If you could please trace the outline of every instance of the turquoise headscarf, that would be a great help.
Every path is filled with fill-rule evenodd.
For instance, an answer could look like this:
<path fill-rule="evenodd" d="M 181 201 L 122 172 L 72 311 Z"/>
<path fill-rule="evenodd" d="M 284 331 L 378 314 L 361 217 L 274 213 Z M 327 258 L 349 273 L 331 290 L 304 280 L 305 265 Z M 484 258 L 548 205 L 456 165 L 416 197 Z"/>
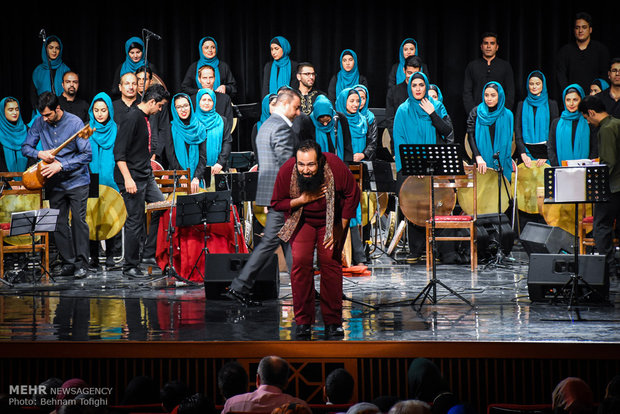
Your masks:
<path fill-rule="evenodd" d="M 475 137 L 477 146 L 480 154 L 489 168 L 495 168 L 496 164 L 493 155 L 499 151 L 499 158 L 503 171 L 505 177 L 510 181 L 513 168 L 511 155 L 513 134 L 513 113 L 505 107 L 505 95 L 502 85 L 494 81 L 486 84 L 483 89 L 483 101 L 477 106 L 477 116 L 475 128 Z M 498 92 L 499 97 L 497 106 L 493 112 L 484 102 L 484 91 L 490 87 L 494 87 Z M 489 127 L 495 123 L 495 132 L 493 144 L 491 143 Z"/>
<path fill-rule="evenodd" d="M 338 97 L 342 91 L 346 88 L 351 88 L 358 84 L 359 84 L 359 78 L 358 61 L 356 53 L 350 49 L 344 49 L 340 56 L 340 70 L 337 75 L 336 88 L 336 96 Z M 352 55 L 354 62 L 354 66 L 349 72 L 345 71 L 342 64 L 342 60 L 345 55 Z"/>
<path fill-rule="evenodd" d="M 200 89 L 197 94 L 196 100 L 197 106 L 194 112 L 197 118 L 205 127 L 207 131 L 207 140 L 206 144 L 207 156 L 207 165 L 212 166 L 216 164 L 222 148 L 222 144 L 224 127 L 224 122 L 221 116 L 215 111 L 216 101 L 216 96 L 214 91 L 210 89 Z M 204 94 L 208 94 L 213 101 L 213 107 L 210 111 L 206 112 L 201 109 L 199 104 L 201 99 Z"/>
<path fill-rule="evenodd" d="M 7 166 L 9 172 L 22 172 L 26 170 L 27 163 L 27 159 L 21 152 L 22 145 L 26 138 L 27 134 L 27 129 L 22 119 L 21 112 L 21 107 L 16 99 L 12 97 L 6 97 L 0 101 L 0 142 L 2 145 L 5 159 Z M 5 117 L 5 106 L 9 100 L 15 100 L 20 108 L 20 114 L 15 125 Z"/>
<path fill-rule="evenodd" d="M 558 165 L 562 165 L 562 160 L 571 160 L 588 158 L 589 154 L 590 134 L 590 130 L 587 122 L 578 110 L 572 113 L 567 110 L 564 103 L 564 109 L 561 115 L 556 128 L 556 149 L 558 161 Z M 566 95 L 571 92 L 577 92 L 580 96 L 582 100 L 585 96 L 585 93 L 582 87 L 577 84 L 570 84 L 563 92 L 563 102 L 565 102 Z M 574 144 L 572 137 L 572 124 L 576 119 L 578 122 L 576 130 Z"/>
<path fill-rule="evenodd" d="M 315 127 L 315 136 L 316 141 L 320 146 L 323 152 L 330 152 L 329 141 L 331 143 L 336 152 L 336 154 L 340 159 L 344 159 L 344 149 L 341 126 L 341 123 L 338 123 L 339 129 L 338 134 L 335 133 L 335 120 L 336 112 L 335 112 L 331 102 L 325 95 L 319 95 L 316 99 L 313 105 L 313 110 L 310 117 Z M 331 117 L 330 122 L 326 125 L 324 125 L 317 119 L 326 115 Z"/>
<path fill-rule="evenodd" d="M 144 52 L 141 58 L 138 62 L 134 62 L 129 56 L 130 47 L 133 43 L 137 43 L 142 47 L 142 51 L 144 51 L 144 43 L 141 38 L 137 37 L 130 37 L 125 43 L 125 60 L 122 65 L 120 72 L 121 78 L 124 74 L 129 72 L 134 73 L 141 67 L 145 65 Z"/>
<path fill-rule="evenodd" d="M 291 50 L 291 46 L 287 39 L 281 36 L 277 36 L 270 40 L 270 44 L 278 44 L 283 49 L 283 56 L 278 60 L 274 60 L 272 65 L 270 74 L 269 91 L 271 93 L 276 93 L 280 87 L 290 85 L 291 71 L 291 64 L 289 56 Z"/>
<path fill-rule="evenodd" d="M 528 97 L 523 101 L 522 118 L 522 131 L 524 142 L 532 144 L 547 141 L 549 135 L 550 115 L 546 79 L 543 73 L 539 71 L 533 71 L 528 75 L 527 83 L 529 86 L 529 82 L 532 77 L 537 77 L 541 79 L 543 84 L 543 88 L 540 95 L 536 96 L 531 93 L 528 85 Z M 532 156 L 526 147 L 526 154 L 531 158 Z M 537 108 L 535 115 L 534 108 Z"/>
<path fill-rule="evenodd" d="M 258 122 L 257 123 L 257 133 L 260 128 L 263 122 L 264 122 L 271 116 L 269 103 L 272 96 L 278 96 L 275 94 L 266 94 L 261 103 L 261 115 Z"/>
<path fill-rule="evenodd" d="M 368 123 L 365 117 L 361 114 L 359 110 L 354 113 L 349 113 L 346 108 L 346 104 L 348 97 L 352 94 L 356 94 L 359 98 L 359 94 L 354 88 L 344 88 L 338 96 L 336 102 L 336 110 L 346 115 L 349 126 L 351 137 L 353 153 L 362 153 L 366 147 L 366 137 L 368 129 Z"/>
<path fill-rule="evenodd" d="M 414 97 L 411 86 L 414 79 L 422 79 L 427 87 L 423 98 L 427 98 L 433 105 L 437 114 L 442 118 L 447 117 L 447 111 L 442 103 L 433 99 L 428 95 L 429 85 L 427 76 L 424 73 L 418 72 L 412 75 L 407 86 L 408 98 L 404 103 L 400 105 L 396 113 L 394 121 L 393 133 L 396 169 L 400 172 L 401 166 L 399 145 L 404 144 L 415 144 L 419 145 L 424 144 L 428 145 L 437 143 L 437 133 L 435 128 L 432 124 L 431 117 L 420 106 L 421 100 L 418 100 Z"/>
<path fill-rule="evenodd" d="M 355 89 L 359 92 L 360 90 L 364 91 L 364 92 L 366 96 L 366 101 L 364 107 L 360 109 L 360 113 L 364 116 L 365 116 L 367 120 L 369 125 L 373 123 L 375 120 L 375 116 L 373 112 L 369 110 L 369 100 L 370 98 L 368 89 L 363 85 L 359 84 L 354 86 L 354 90 Z M 361 100 L 360 102 L 361 105 Z M 361 95 L 360 98 L 361 99 Z"/>
<path fill-rule="evenodd" d="M 405 75 L 404 71 L 405 59 L 403 52 L 403 47 L 404 49 L 405 44 L 410 43 L 415 46 L 415 55 L 418 56 L 418 49 L 417 42 L 412 38 L 406 38 L 401 44 L 398 52 L 399 58 L 399 63 L 396 72 L 396 85 L 405 81 Z"/>
<path fill-rule="evenodd" d="M 601 78 L 597 78 L 591 83 L 598 85 L 601 89 L 602 92 L 610 87 L 609 83 L 605 80 Z"/>
<path fill-rule="evenodd" d="M 50 73 L 48 72 L 52 69 L 56 71 L 54 77 L 54 91 L 56 95 L 61 95 L 63 92 L 62 81 L 63 75 L 71 70 L 62 60 L 63 45 L 60 39 L 56 36 L 52 36 L 47 37 L 47 42 L 42 45 L 42 50 L 41 54 L 42 58 L 42 63 L 37 66 L 33 72 L 32 78 L 38 95 L 51 90 Z M 53 41 L 57 41 L 60 47 L 60 51 L 57 58 L 48 62 L 48 57 L 46 49 L 46 45 Z"/>
<path fill-rule="evenodd" d="M 443 103 L 443 96 L 441 91 L 439 87 L 435 84 L 430 84 L 429 89 L 430 90 L 435 90 L 437 93 L 439 102 Z"/>
<path fill-rule="evenodd" d="M 89 108 L 89 123 L 91 127 L 95 129 L 91 138 L 92 158 L 90 165 L 91 172 L 99 174 L 99 183 L 113 188 L 117 191 L 119 190 L 114 178 L 115 159 L 113 151 L 118 128 L 114 118 L 114 111 L 111 98 L 105 93 L 101 92 L 94 97 Z M 104 102 L 108 109 L 109 116 L 107 121 L 103 124 L 97 121 L 94 116 L 93 108 L 95 103 L 100 100 Z"/>
<path fill-rule="evenodd" d="M 199 43 L 199 54 L 200 58 L 197 64 L 196 71 L 196 81 L 198 89 L 202 88 L 199 79 L 199 70 L 202 66 L 207 65 L 213 67 L 214 71 L 215 79 L 213 87 L 214 90 L 218 88 L 220 85 L 219 59 L 217 56 L 217 52 L 219 51 L 217 43 L 213 37 L 208 36 L 202 38 Z M 215 44 L 216 50 L 216 55 L 212 58 L 206 58 L 202 51 L 202 46 L 207 40 L 211 40 Z"/>
<path fill-rule="evenodd" d="M 206 128 L 198 119 L 194 114 L 194 109 L 190 97 L 184 93 L 178 93 L 173 98 L 173 107 L 176 100 L 181 97 L 186 98 L 190 106 L 190 118 L 187 124 L 180 118 L 176 108 L 171 108 L 173 119 L 171 122 L 171 129 L 175 153 L 178 161 L 183 169 L 190 169 L 190 178 L 193 179 L 199 160 L 199 145 L 206 140 Z M 190 144 L 188 149 L 185 144 Z"/>

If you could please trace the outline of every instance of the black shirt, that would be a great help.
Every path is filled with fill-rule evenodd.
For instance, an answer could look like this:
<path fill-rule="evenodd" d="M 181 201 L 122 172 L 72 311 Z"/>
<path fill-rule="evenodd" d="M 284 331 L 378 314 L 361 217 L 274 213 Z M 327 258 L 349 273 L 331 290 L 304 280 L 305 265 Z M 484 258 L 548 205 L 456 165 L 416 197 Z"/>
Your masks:
<path fill-rule="evenodd" d="M 616 101 L 611 95 L 609 89 L 601 92 L 596 95 L 603 101 L 607 113 L 615 118 L 620 119 L 620 99 Z"/>
<path fill-rule="evenodd" d="M 115 162 L 121 161 L 125 161 L 133 180 L 146 180 L 152 173 L 150 161 L 149 145 L 150 133 L 149 135 L 148 116 L 137 106 L 131 108 L 118 126 L 118 130 L 114 148 L 114 154 Z M 124 179 L 117 165 L 115 165 L 114 172 L 114 179 L 122 192 L 124 189 Z"/>
<path fill-rule="evenodd" d="M 484 58 L 479 58 L 470 62 L 467 66 L 465 73 L 463 96 L 463 101 L 466 112 L 469 114 L 473 108 L 482 102 L 483 87 L 489 82 L 495 81 L 501 84 L 505 94 L 505 108 L 512 110 L 515 96 L 514 77 L 513 71 L 510 63 L 502 59 L 496 57 L 488 64 Z"/>
<path fill-rule="evenodd" d="M 89 122 L 89 116 L 88 112 L 90 105 L 84 100 L 76 97 L 73 101 L 68 101 L 64 95 L 58 96 L 59 104 L 62 110 L 73 114 L 77 116 L 86 124 Z"/>
<path fill-rule="evenodd" d="M 591 82 L 597 78 L 606 78 L 609 67 L 609 52 L 606 46 L 596 40 L 591 40 L 586 49 L 580 50 L 576 42 L 569 43 L 560 48 L 556 60 L 556 75 L 560 94 L 570 84 L 577 83 L 588 93 Z"/>

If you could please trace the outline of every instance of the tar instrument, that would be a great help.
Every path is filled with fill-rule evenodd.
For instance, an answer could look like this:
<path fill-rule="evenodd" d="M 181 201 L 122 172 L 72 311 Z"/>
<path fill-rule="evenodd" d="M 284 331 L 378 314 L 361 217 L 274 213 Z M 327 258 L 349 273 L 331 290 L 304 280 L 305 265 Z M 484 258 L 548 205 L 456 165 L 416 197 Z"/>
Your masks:
<path fill-rule="evenodd" d="M 480 174 L 477 170 L 475 171 L 477 183 L 477 199 L 476 210 L 477 215 L 498 213 L 498 171 L 491 169 L 487 169 L 485 174 Z M 469 215 L 474 215 L 473 206 L 473 188 L 457 188 L 457 196 L 459 205 L 464 212 Z M 503 182 L 501 186 L 501 212 L 508 210 L 510 197 L 506 183 L 507 179 L 502 175 Z"/>
<path fill-rule="evenodd" d="M 110 239 L 121 231 L 127 217 L 127 213 L 123 198 L 118 191 L 111 187 L 104 185 L 99 185 L 99 198 L 89 198 L 87 204 L 86 221 L 89 227 L 89 239 L 95 241 Z"/>
<path fill-rule="evenodd" d="M 45 185 L 46 179 L 41 173 L 41 168 L 45 165 L 50 165 L 42 160 L 27 169 L 23 174 L 22 182 L 25 187 L 30 190 L 34 190 L 41 189 Z M 77 137 L 88 139 L 93 134 L 94 130 L 87 124 L 78 132 L 67 139 L 59 146 L 50 151 L 51 155 L 55 156 L 57 154 Z"/>
<path fill-rule="evenodd" d="M 401 210 L 407 219 L 418 226 L 425 227 L 426 221 L 430 219 L 431 211 L 430 177 L 426 176 L 419 178 L 415 176 L 410 176 L 406 178 L 401 186 L 399 194 L 399 205 Z M 450 215 L 456 204 L 456 195 L 453 188 L 434 188 L 435 210 L 435 215 Z M 434 182 L 439 183 L 447 180 L 435 177 Z"/>
<path fill-rule="evenodd" d="M 524 163 L 519 164 L 517 174 L 513 174 L 512 185 L 511 183 L 513 195 L 516 193 L 517 205 L 519 210 L 529 214 L 537 214 L 541 213 L 538 205 L 537 188 L 544 186 L 544 170 L 550 166 L 547 163 L 539 167 L 535 165 L 535 160 L 530 168 L 526 167 Z M 516 183 L 516 192 L 514 187 Z"/>

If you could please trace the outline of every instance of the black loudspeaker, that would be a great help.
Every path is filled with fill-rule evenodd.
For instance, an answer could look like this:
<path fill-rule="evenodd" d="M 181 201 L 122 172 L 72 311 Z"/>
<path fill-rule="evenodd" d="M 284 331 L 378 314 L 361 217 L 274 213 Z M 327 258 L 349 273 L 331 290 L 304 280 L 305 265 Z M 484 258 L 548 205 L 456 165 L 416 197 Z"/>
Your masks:
<path fill-rule="evenodd" d="M 204 282 L 205 290 L 205 295 L 207 299 L 221 299 L 224 292 L 234 278 L 238 275 L 250 256 L 250 254 L 244 253 L 234 253 L 232 254 L 208 254 L 205 263 L 205 278 Z M 277 254 L 274 254 L 261 268 L 255 281 L 252 293 L 255 298 L 263 300 L 268 299 L 276 299 L 279 295 L 279 271 Z"/>
<path fill-rule="evenodd" d="M 516 237 L 509 220 L 507 216 L 503 214 L 491 213 L 493 214 L 483 214 L 477 216 L 476 227 L 476 237 L 478 252 L 478 256 L 481 260 L 495 257 L 497 252 L 497 246 L 500 245 L 504 254 L 507 255 L 511 252 Z M 501 224 L 501 241 L 500 238 L 500 222 Z"/>
<path fill-rule="evenodd" d="M 575 260 L 574 255 L 562 254 L 547 254 L 533 253 L 530 257 L 530 264 L 528 274 L 528 292 L 531 301 L 547 301 L 553 298 L 558 290 L 562 288 L 569 280 L 574 271 Z M 576 296 L 584 302 L 600 302 L 607 301 L 609 297 L 609 279 L 605 270 L 605 255 L 579 255 L 579 274 L 588 285 L 599 294 L 593 293 L 587 297 L 583 297 L 588 290 L 583 282 L 579 281 Z"/>
<path fill-rule="evenodd" d="M 569 253 L 574 253 L 573 247 L 574 241 L 574 236 L 561 228 L 533 222 L 528 222 L 523 229 L 520 236 L 521 243 L 528 256 L 534 253 L 546 253 L 550 254 Z"/>

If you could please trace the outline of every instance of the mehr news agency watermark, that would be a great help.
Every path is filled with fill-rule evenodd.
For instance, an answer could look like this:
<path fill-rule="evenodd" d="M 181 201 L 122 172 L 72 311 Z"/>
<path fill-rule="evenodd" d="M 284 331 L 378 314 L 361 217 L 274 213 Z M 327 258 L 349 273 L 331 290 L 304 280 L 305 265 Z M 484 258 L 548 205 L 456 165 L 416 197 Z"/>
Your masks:
<path fill-rule="evenodd" d="M 113 390 L 113 387 L 81 387 L 77 388 L 59 387 L 49 387 L 41 385 L 9 385 L 9 406 L 48 406 L 52 407 L 65 406 L 90 406 L 95 407 L 106 406 Z M 58 394 L 64 394 L 65 398 L 58 398 Z"/>

